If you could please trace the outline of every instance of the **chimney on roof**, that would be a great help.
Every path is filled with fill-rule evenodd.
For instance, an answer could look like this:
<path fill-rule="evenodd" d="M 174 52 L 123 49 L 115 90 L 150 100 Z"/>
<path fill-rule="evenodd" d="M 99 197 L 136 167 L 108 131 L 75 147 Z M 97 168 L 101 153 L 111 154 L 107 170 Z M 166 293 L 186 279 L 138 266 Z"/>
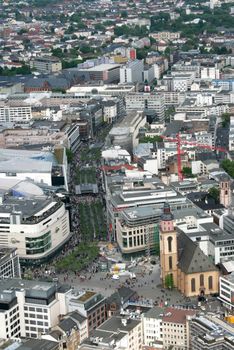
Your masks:
<path fill-rule="evenodd" d="M 127 323 L 127 319 L 123 318 L 122 317 L 121 322 L 124 327 L 126 327 Z"/>

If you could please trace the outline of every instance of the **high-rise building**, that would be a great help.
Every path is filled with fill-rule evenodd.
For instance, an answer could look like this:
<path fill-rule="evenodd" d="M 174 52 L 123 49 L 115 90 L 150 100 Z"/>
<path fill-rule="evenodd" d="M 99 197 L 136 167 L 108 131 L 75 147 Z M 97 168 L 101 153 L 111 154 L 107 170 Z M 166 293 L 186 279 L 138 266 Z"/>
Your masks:
<path fill-rule="evenodd" d="M 128 83 L 140 83 L 143 81 L 143 77 L 144 65 L 143 60 L 133 60 L 135 61 L 131 61 L 125 65 L 120 68 L 120 82 L 121 84 Z"/>

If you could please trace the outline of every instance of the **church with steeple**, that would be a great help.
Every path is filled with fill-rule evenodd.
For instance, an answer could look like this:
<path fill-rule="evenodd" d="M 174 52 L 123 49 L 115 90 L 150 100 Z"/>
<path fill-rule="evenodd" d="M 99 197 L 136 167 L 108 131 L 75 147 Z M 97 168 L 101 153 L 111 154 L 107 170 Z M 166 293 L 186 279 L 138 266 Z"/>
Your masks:
<path fill-rule="evenodd" d="M 194 242 L 183 232 L 179 232 L 175 227 L 173 215 L 171 212 L 169 204 L 165 202 L 160 223 L 160 255 L 161 277 L 162 283 L 166 288 L 168 285 L 168 280 L 170 285 L 176 287 L 183 294 L 188 297 L 202 295 L 206 295 L 218 292 L 219 275 L 219 271 L 210 259 L 210 258 L 203 253 L 198 244 Z"/>

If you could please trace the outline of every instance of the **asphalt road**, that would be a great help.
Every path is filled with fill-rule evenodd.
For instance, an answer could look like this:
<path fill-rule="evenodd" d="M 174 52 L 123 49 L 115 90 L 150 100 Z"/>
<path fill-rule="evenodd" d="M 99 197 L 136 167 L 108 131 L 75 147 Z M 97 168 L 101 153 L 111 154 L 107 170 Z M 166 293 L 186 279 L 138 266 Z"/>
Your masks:
<path fill-rule="evenodd" d="M 216 137 L 216 147 L 221 147 L 227 149 L 228 149 L 229 139 L 229 129 L 227 128 L 219 127 L 217 128 Z M 219 154 L 221 159 L 223 159 L 225 157 L 225 153 L 224 152 L 220 152 Z"/>

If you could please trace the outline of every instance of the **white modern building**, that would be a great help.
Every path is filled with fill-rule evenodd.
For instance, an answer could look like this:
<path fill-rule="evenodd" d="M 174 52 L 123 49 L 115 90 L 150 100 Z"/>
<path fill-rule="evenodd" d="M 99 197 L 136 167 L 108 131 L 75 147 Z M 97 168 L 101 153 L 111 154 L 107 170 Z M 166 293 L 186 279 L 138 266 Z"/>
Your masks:
<path fill-rule="evenodd" d="M 164 349 L 168 350 L 172 348 L 179 350 L 190 350 L 190 345 L 189 322 L 197 313 L 193 310 L 188 310 L 170 307 L 166 308 L 156 307 L 151 309 L 145 314 L 144 314 L 142 319 L 143 323 L 143 336 L 144 345 L 154 349 Z"/>
<path fill-rule="evenodd" d="M 62 63 L 59 58 L 52 56 L 42 56 L 40 57 L 36 57 L 32 60 L 30 62 L 30 68 L 33 68 L 40 72 L 49 74 L 58 72 L 62 70 Z"/>
<path fill-rule="evenodd" d="M 60 292 L 57 290 L 56 285 L 52 283 L 15 279 L 9 279 L 0 281 L 0 334 L 0 338 L 4 339 L 11 338 L 27 337 L 30 338 L 37 338 L 41 335 L 48 332 L 50 328 L 56 325 L 59 321 L 59 316 L 67 313 L 65 302 L 66 289 Z"/>
<path fill-rule="evenodd" d="M 126 109 L 128 111 L 135 110 L 139 110 L 143 111 L 152 110 L 154 111 L 162 122 L 164 120 L 165 108 L 165 100 L 163 95 L 162 94 L 152 93 L 130 93 L 125 97 Z"/>
<path fill-rule="evenodd" d="M 215 160 L 208 160 L 200 161 L 202 160 L 191 161 L 192 169 L 192 174 L 195 175 L 206 175 L 208 174 L 215 169 L 217 169 L 219 166 L 217 161 Z"/>
<path fill-rule="evenodd" d="M 130 350 L 142 350 L 142 324 L 141 320 L 121 317 L 122 316 L 113 316 L 107 320 L 93 332 L 86 342 L 81 346 L 80 350 L 99 349 Z"/>
<path fill-rule="evenodd" d="M 16 149 L 0 149 L 0 179 L 30 180 L 36 183 L 41 183 L 50 186 L 61 186 L 68 190 L 67 167 L 67 161 L 65 147 L 56 148 L 53 153 L 49 151 L 32 151 Z M 75 136 L 75 143 L 77 140 Z"/>
<path fill-rule="evenodd" d="M 23 182 L 18 185 L 7 193 L 1 193 L 0 200 L 0 221 L 1 225 L 0 232 L 0 244 L 10 248 L 17 248 L 18 253 L 20 258 L 26 262 L 35 263 L 40 263 L 40 261 L 44 261 L 51 256 L 69 239 L 70 235 L 69 216 L 68 212 L 65 208 L 65 204 L 57 199 L 44 195 L 42 190 L 34 184 L 29 182 Z"/>
<path fill-rule="evenodd" d="M 190 78 L 189 74 L 184 76 L 176 77 L 173 78 L 173 91 L 184 92 L 188 91 Z"/>
<path fill-rule="evenodd" d="M 0 279 L 11 278 L 20 278 L 21 274 L 20 268 L 19 257 L 17 253 L 17 249 L 15 248 L 10 248 L 2 246 L 0 246 Z M 1 233 L 1 228 L 0 231 Z"/>
<path fill-rule="evenodd" d="M 229 151 L 233 151 L 234 149 L 234 117 L 231 117 L 230 119 L 229 134 Z"/>
<path fill-rule="evenodd" d="M 139 134 L 139 130 L 140 128 L 145 126 L 146 122 L 146 118 L 142 111 L 130 111 L 124 119 L 110 130 L 109 135 L 111 145 L 115 146 L 119 146 L 126 150 L 132 153 L 132 149 L 138 145 L 139 141 L 138 134 Z"/>
<path fill-rule="evenodd" d="M 217 264 L 228 261 L 233 260 L 234 256 L 234 235 L 227 233 L 214 223 L 208 217 L 204 217 L 203 221 L 194 221 L 190 223 L 184 223 L 178 224 L 178 230 L 183 232 L 192 240 L 197 243 L 203 252 L 212 259 L 215 264 Z"/>
<path fill-rule="evenodd" d="M 17 122 L 21 123 L 25 123 L 31 120 L 32 118 L 32 113 L 31 106 L 24 105 L 20 106 L 21 105 L 16 106 L 0 105 L 0 122 L 1 124 L 10 123 L 8 122 L 13 123 Z"/>
<path fill-rule="evenodd" d="M 109 100 L 104 102 L 103 103 L 103 117 L 104 121 L 110 124 L 114 122 L 117 117 L 117 103 L 111 100 Z"/>
<path fill-rule="evenodd" d="M 201 71 L 200 72 L 202 81 L 203 80 L 211 80 L 220 79 L 220 70 L 218 68 L 214 67 L 209 67 L 210 66 L 206 67 L 201 67 Z"/>
<path fill-rule="evenodd" d="M 148 35 L 156 40 L 160 41 L 163 40 L 168 41 L 172 41 L 180 38 L 180 32 L 171 32 L 165 31 L 161 31 L 159 32 L 151 33 Z"/>
<path fill-rule="evenodd" d="M 163 349 L 163 329 L 162 327 L 163 309 L 159 307 L 154 307 L 145 313 L 142 318 L 143 328 L 143 344 L 147 346 L 157 346 L 157 349 Z"/>
<path fill-rule="evenodd" d="M 219 298 L 227 308 L 233 310 L 234 308 L 234 275 L 233 271 L 230 275 L 222 276 L 220 277 L 219 282 Z"/>
<path fill-rule="evenodd" d="M 143 60 L 133 60 L 135 61 L 131 61 L 125 65 L 120 68 L 120 82 L 121 84 L 128 83 L 140 83 L 143 81 L 143 77 L 144 65 Z"/>
<path fill-rule="evenodd" d="M 128 151 L 127 151 L 119 146 L 114 146 L 114 147 L 106 149 L 102 151 L 102 157 L 104 160 L 104 162 L 108 162 L 107 163 L 112 160 L 114 160 L 118 162 L 125 162 L 130 163 L 131 161 L 131 156 Z"/>

